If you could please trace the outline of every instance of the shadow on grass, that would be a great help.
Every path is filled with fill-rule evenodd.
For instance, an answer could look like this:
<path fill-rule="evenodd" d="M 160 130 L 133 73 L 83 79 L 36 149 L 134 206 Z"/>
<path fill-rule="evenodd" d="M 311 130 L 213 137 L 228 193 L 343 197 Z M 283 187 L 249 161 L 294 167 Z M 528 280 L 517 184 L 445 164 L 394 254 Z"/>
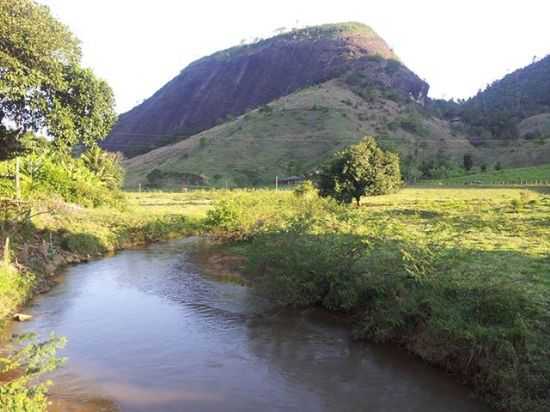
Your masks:
<path fill-rule="evenodd" d="M 547 356 L 547 343 L 550 339 L 550 308 L 548 283 L 544 281 L 544 274 L 550 273 L 550 259 L 511 251 L 489 251 L 469 249 L 427 247 L 411 242 L 380 238 L 369 239 L 349 234 L 313 234 L 286 232 L 258 235 L 245 248 L 250 258 L 249 270 L 255 274 L 260 290 L 272 297 L 281 304 L 299 306 L 319 305 L 329 310 L 354 314 L 357 320 L 355 331 L 357 337 L 398 343 L 430 362 L 460 375 L 475 388 L 478 394 L 498 408 L 522 411 L 543 411 L 550 401 L 550 360 Z"/>

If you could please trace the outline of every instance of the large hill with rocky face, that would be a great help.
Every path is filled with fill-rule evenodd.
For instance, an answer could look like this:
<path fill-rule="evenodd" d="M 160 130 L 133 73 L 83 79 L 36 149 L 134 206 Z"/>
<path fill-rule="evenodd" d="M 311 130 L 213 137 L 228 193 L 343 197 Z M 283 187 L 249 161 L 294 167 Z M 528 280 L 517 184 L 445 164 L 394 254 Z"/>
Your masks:
<path fill-rule="evenodd" d="M 341 77 L 350 72 L 359 73 L 370 83 L 407 99 L 411 98 L 421 102 L 426 98 L 429 86 L 399 62 L 392 49 L 369 27 L 356 23 L 346 23 L 320 26 L 293 31 L 251 44 L 237 47 L 222 51 L 194 62 L 147 100 L 130 111 L 122 115 L 111 134 L 103 143 L 105 148 L 133 156 L 167 144 L 177 142 L 301 89 Z"/>

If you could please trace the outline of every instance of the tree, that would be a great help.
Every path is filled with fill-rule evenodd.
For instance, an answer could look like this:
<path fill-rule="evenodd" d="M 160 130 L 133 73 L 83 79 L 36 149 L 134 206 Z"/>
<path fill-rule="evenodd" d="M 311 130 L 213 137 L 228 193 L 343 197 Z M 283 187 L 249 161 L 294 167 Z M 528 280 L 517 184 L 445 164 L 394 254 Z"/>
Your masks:
<path fill-rule="evenodd" d="M 56 146 L 66 149 L 79 142 L 89 145 L 107 135 L 115 120 L 113 92 L 105 82 L 96 78 L 90 70 L 79 67 L 81 56 L 79 42 L 66 26 L 54 19 L 46 6 L 40 5 L 31 0 L 0 0 L 0 123 L 0 142 L 8 144 L 12 148 L 0 151 L 0 160 L 12 157 L 23 148 L 19 143 L 21 137 L 30 131 L 38 132 L 44 130 L 53 138 Z"/>
<path fill-rule="evenodd" d="M 401 184 L 401 178 L 399 162 L 399 158 L 397 154 L 380 149 L 373 137 L 367 137 L 361 142 L 335 154 L 321 169 L 318 181 L 319 194 L 324 197 L 329 196 L 343 203 L 351 203 L 354 199 L 359 206 L 361 197 L 367 195 L 379 195 L 393 192 L 398 190 Z"/>
<path fill-rule="evenodd" d="M 473 158 L 471 154 L 470 153 L 466 153 L 463 157 L 463 166 L 466 171 L 470 171 L 472 169 L 473 165 Z"/>

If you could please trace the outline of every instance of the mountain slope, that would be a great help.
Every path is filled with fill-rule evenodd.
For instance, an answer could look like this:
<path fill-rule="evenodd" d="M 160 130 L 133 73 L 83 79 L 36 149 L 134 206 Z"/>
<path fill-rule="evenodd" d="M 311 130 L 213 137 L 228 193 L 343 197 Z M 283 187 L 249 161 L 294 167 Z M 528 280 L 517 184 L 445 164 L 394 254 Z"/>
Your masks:
<path fill-rule="evenodd" d="M 539 117 L 531 123 L 541 120 L 540 114 L 550 114 L 550 55 L 540 60 L 513 72 L 500 80 L 496 81 L 478 94 L 462 103 L 458 103 L 441 101 L 435 102 L 435 106 L 449 119 L 454 118 L 460 118 L 468 128 L 468 132 L 482 140 L 509 140 L 527 135 L 521 122 L 535 116 Z M 529 138 L 544 137 L 550 137 L 548 126 L 544 126 L 542 130 L 530 130 Z"/>
<path fill-rule="evenodd" d="M 134 188 L 139 184 L 156 187 L 177 188 L 184 184 L 208 184 L 220 186 L 227 184 L 241 186 L 268 184 L 273 183 L 275 177 L 298 175 L 313 171 L 328 156 L 367 135 L 376 135 L 380 144 L 385 147 L 394 149 L 418 162 L 444 154 L 456 162 L 461 161 L 463 154 L 475 150 L 464 136 L 453 135 L 448 123 L 424 113 L 418 103 L 389 100 L 384 89 L 369 89 L 365 96 L 361 96 L 354 80 L 348 78 L 332 80 L 299 91 L 223 124 L 193 136 L 181 142 L 154 150 L 148 153 L 128 160 L 125 165 L 127 170 L 127 187 Z"/>
<path fill-rule="evenodd" d="M 426 97 L 429 86 L 399 62 L 392 50 L 370 27 L 357 23 L 347 23 L 312 27 L 287 33 L 249 45 L 241 46 L 219 52 L 192 63 L 176 77 L 143 103 L 121 116 L 110 136 L 102 143 L 108 150 L 121 151 L 130 156 L 146 152 L 154 148 L 181 140 L 295 91 L 339 77 L 350 71 L 367 73 L 371 82 L 387 88 L 407 99 L 411 97 L 421 102 Z"/>

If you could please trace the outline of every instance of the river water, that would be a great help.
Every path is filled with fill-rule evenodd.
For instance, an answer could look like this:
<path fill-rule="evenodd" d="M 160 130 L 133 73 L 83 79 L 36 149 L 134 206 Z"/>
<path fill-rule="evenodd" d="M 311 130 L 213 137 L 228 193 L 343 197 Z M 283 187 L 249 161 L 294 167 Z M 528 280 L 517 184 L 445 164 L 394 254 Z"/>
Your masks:
<path fill-rule="evenodd" d="M 55 383 L 51 390 L 53 403 L 51 411 L 134 411 L 138 412 L 205 411 L 356 411 L 465 412 L 488 411 L 481 404 L 470 397 L 469 392 L 444 373 L 428 366 L 397 349 L 353 342 L 350 338 L 349 327 L 337 318 L 319 310 L 277 311 L 248 288 L 218 281 L 204 274 L 204 268 L 191 257 L 196 241 L 191 239 L 157 244 L 142 250 L 125 251 L 114 256 L 68 268 L 61 277 L 59 285 L 48 293 L 37 298 L 28 310 L 34 317 L 32 321 L 14 326 L 15 334 L 33 330 L 44 337 L 52 332 L 68 337 L 68 344 L 61 354 L 69 359 L 66 365 L 51 376 Z"/>

